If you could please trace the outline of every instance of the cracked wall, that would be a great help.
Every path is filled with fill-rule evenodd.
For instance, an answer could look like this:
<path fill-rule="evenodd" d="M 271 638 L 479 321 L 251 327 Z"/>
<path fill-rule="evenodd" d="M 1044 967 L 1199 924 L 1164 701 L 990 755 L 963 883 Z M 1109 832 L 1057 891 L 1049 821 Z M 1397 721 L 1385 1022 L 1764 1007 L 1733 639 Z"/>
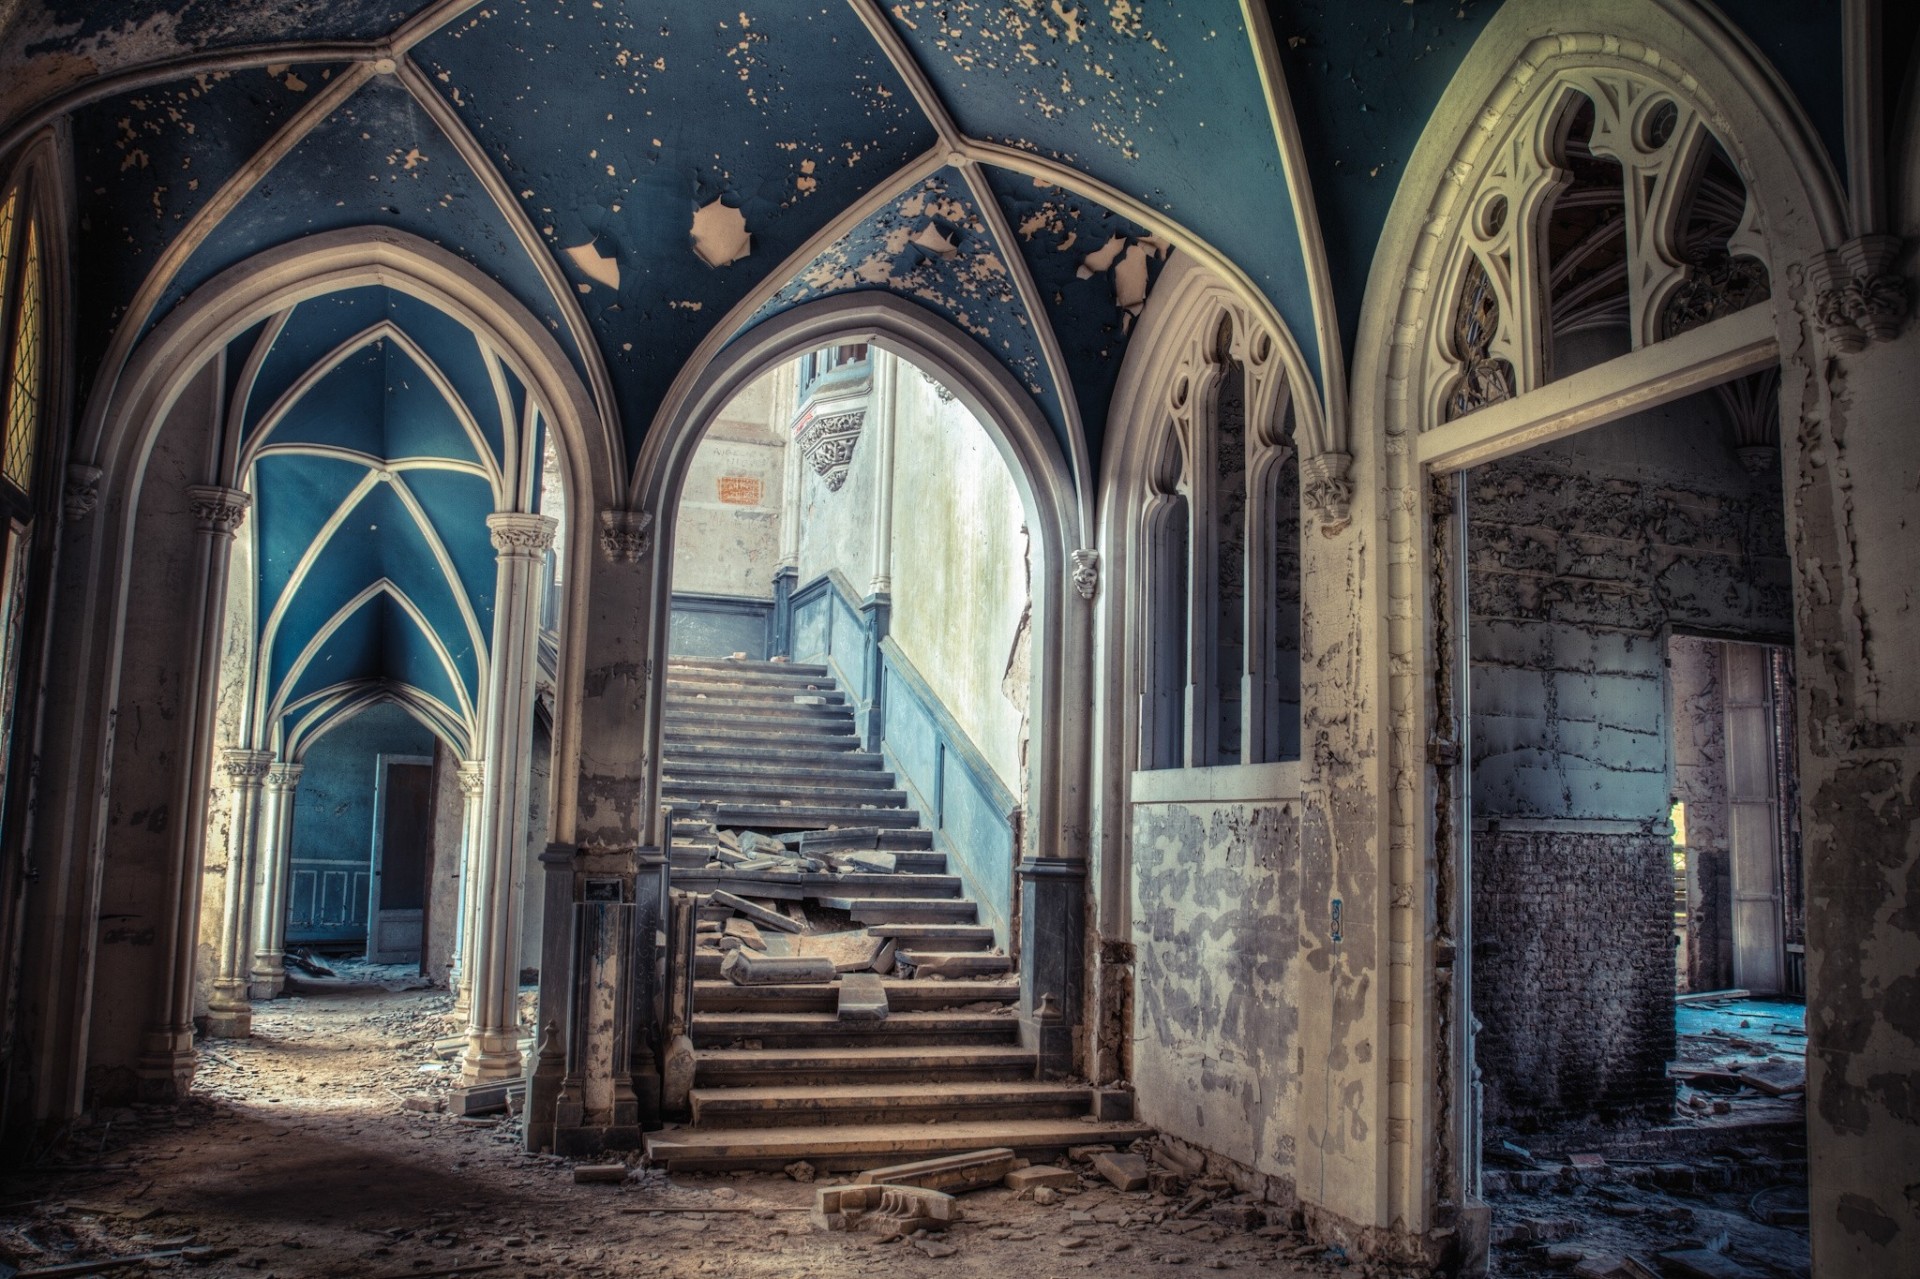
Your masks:
<path fill-rule="evenodd" d="M 1133 1073 L 1139 1117 L 1168 1133 L 1270 1176 L 1293 1178 L 1296 1164 L 1294 1125 L 1299 1100 L 1298 1021 L 1301 1014 L 1296 960 L 1300 945 L 1294 908 L 1301 884 L 1298 801 L 1135 804 L 1133 823 L 1135 989 Z"/>

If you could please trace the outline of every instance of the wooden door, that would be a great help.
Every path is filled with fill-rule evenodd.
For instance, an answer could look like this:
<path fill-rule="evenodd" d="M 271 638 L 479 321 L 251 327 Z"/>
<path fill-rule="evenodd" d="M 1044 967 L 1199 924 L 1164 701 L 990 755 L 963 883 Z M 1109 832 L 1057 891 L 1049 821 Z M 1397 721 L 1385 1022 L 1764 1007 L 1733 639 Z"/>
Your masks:
<path fill-rule="evenodd" d="M 368 960 L 378 963 L 418 962 L 423 944 L 428 870 L 431 858 L 432 818 L 432 759 L 424 757 L 382 755 L 379 760 L 375 807 L 375 828 L 369 911 Z"/>

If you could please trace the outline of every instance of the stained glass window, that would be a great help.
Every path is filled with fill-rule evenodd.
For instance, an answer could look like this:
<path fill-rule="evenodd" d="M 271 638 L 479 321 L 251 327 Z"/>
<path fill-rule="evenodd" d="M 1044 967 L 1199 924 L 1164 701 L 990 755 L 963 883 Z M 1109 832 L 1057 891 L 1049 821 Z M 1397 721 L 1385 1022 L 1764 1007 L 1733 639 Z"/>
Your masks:
<path fill-rule="evenodd" d="M 30 489 L 41 394 L 41 344 L 42 340 L 41 269 L 37 240 L 37 223 L 29 218 L 25 230 L 25 240 L 20 262 L 21 280 L 15 317 L 5 436 L 0 442 L 0 472 L 24 492 Z"/>
<path fill-rule="evenodd" d="M 18 198 L 18 189 L 7 193 L 4 203 L 0 203 L 0 308 L 3 308 L 10 280 L 9 268 L 13 226 Z"/>

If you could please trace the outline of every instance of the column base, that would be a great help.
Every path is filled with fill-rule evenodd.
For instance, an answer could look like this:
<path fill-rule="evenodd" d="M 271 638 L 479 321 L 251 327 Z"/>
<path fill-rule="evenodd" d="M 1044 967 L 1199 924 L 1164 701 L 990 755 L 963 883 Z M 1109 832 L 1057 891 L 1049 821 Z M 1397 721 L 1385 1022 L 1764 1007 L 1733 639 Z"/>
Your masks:
<path fill-rule="evenodd" d="M 518 1081 L 525 1077 L 525 1066 L 519 1047 L 520 1034 L 517 1028 L 508 1030 L 469 1031 L 467 1045 L 463 1053 L 458 1086 L 464 1089 Z"/>
<path fill-rule="evenodd" d="M 265 956 L 257 958 L 250 974 L 249 997 L 253 1002 L 269 1001 L 280 997 L 286 990 L 286 976 L 283 957 L 276 955 L 270 958 Z"/>
<path fill-rule="evenodd" d="M 145 1102 L 170 1103 L 183 1100 L 188 1096 L 197 1065 L 191 1028 L 154 1028 L 143 1036 L 142 1052 L 135 1067 L 138 1099 Z"/>
<path fill-rule="evenodd" d="M 205 1032 L 210 1038 L 243 1039 L 250 1037 L 252 1009 L 250 998 L 250 982 L 216 982 L 210 998 Z"/>

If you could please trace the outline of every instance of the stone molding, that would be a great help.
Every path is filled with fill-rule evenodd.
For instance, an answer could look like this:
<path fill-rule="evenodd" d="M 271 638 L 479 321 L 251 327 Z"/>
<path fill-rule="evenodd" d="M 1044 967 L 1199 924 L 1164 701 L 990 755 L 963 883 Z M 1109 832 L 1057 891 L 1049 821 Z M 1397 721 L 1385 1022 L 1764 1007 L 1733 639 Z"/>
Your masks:
<path fill-rule="evenodd" d="M 229 536 L 235 533 L 250 507 L 251 497 L 246 491 L 213 485 L 194 485 L 187 489 L 189 511 L 195 520 L 197 531 Z"/>
<path fill-rule="evenodd" d="M 609 509 L 601 511 L 599 541 L 601 551 L 609 562 L 638 562 L 651 548 L 653 518 L 650 512 L 642 511 Z"/>
<path fill-rule="evenodd" d="M 1814 317 L 1835 350 L 1842 354 L 1855 354 L 1874 342 L 1890 341 L 1897 336 L 1910 310 L 1911 289 L 1896 267 L 1903 245 L 1900 237 L 1883 234 L 1859 236 L 1831 251 L 1818 255 L 1809 265 L 1808 275 L 1814 289 Z"/>
<path fill-rule="evenodd" d="M 270 788 L 282 790 L 296 790 L 305 766 L 297 763 L 282 763 L 273 764 L 265 773 L 265 784 Z"/>
<path fill-rule="evenodd" d="M 544 555 L 553 545 L 558 523 L 550 517 L 525 513 L 505 512 L 487 516 L 487 523 L 494 548 L 502 556 L 519 556 L 534 558 Z"/>
<path fill-rule="evenodd" d="M 1100 556 L 1098 550 L 1086 549 L 1076 549 L 1070 554 L 1072 582 L 1081 599 L 1091 601 L 1098 590 L 1100 571 Z"/>
<path fill-rule="evenodd" d="M 85 519 L 97 506 L 100 482 L 104 473 L 101 468 L 78 463 L 70 463 L 67 468 L 63 489 L 63 507 L 67 522 L 78 522 Z"/>
<path fill-rule="evenodd" d="M 222 766 L 225 772 L 238 783 L 258 785 L 266 778 L 274 762 L 274 753 L 270 751 L 233 748 L 225 751 L 222 758 Z"/>
<path fill-rule="evenodd" d="M 1349 523 L 1353 489 L 1351 456 L 1343 453 L 1328 453 L 1301 459 L 1301 496 L 1303 507 L 1319 518 L 1323 532 L 1337 532 Z"/>
<path fill-rule="evenodd" d="M 461 762 L 456 772 L 456 781 L 463 795 L 471 798 L 483 794 L 485 782 L 485 767 L 482 761 Z"/>

